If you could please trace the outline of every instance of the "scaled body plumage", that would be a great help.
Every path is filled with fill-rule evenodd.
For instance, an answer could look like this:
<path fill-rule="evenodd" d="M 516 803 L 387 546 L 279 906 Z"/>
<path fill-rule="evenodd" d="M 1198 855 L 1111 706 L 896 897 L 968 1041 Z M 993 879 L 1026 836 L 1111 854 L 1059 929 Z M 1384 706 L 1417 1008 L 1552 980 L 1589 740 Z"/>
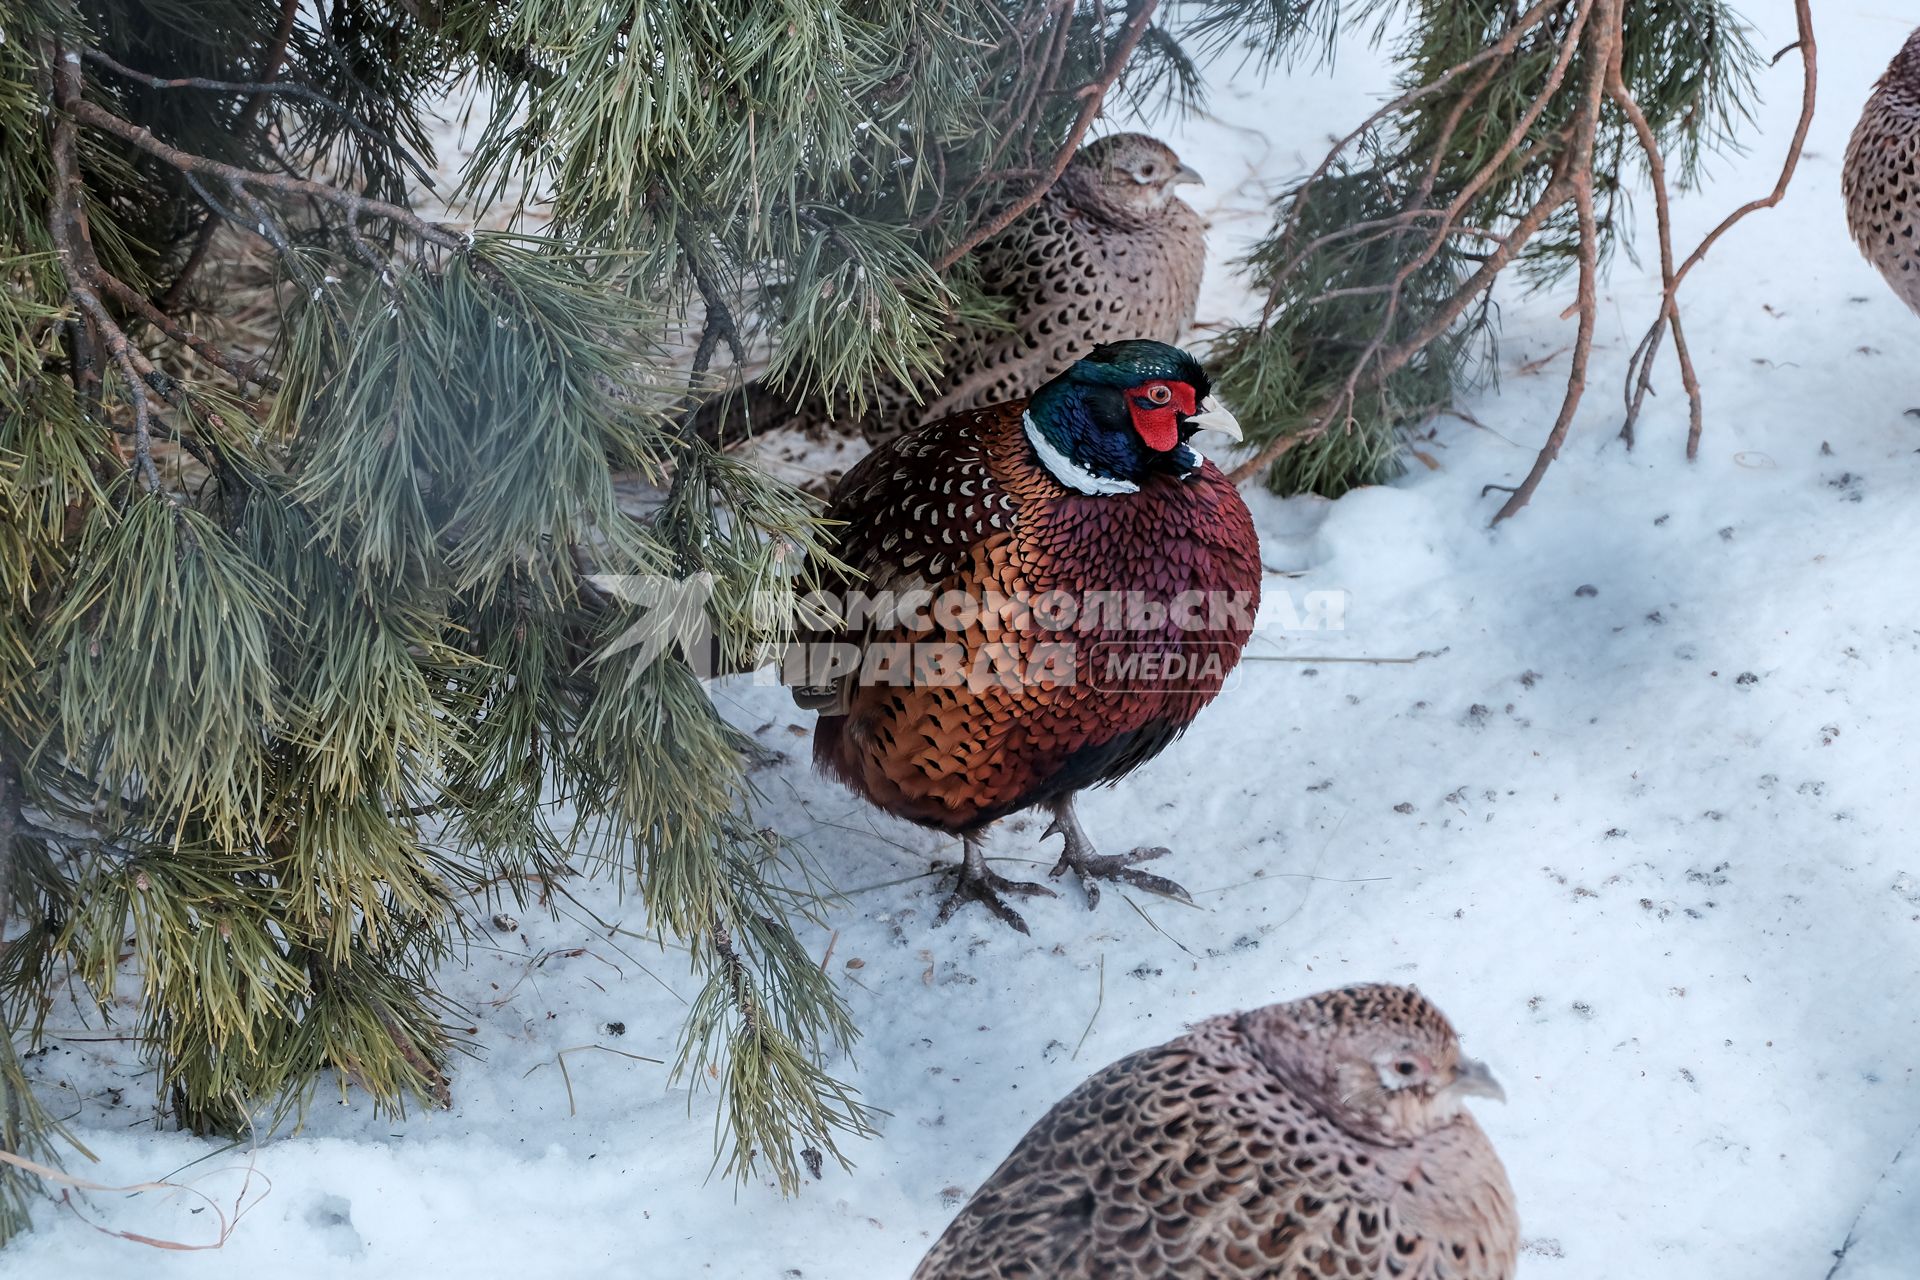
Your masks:
<path fill-rule="evenodd" d="M 1850 229 L 1861 250 L 1908 306 L 1920 313 L 1920 30 L 1915 31 L 1877 84 L 1849 141 L 1843 169 L 1842 183 Z"/>
<path fill-rule="evenodd" d="M 1177 1039 L 1122 1059 L 1084 1082 L 1040 1119 L 963 1209 L 915 1272 L 914 1280 L 1105 1280 L 1112 1277 L 1230 1280 L 1335 1276 L 1363 1280 L 1508 1280 L 1514 1273 L 1519 1231 L 1512 1192 L 1496 1152 L 1463 1104 L 1468 1096 L 1503 1096 L 1483 1065 L 1461 1058 L 1454 1031 L 1437 1009 L 1412 989 L 1381 985 L 1351 988 L 1202 1022 Z"/>
<path fill-rule="evenodd" d="M 827 514 L 846 523 L 836 554 L 865 577 L 835 584 L 872 594 L 922 592 L 975 605 L 848 627 L 830 626 L 803 637 L 802 652 L 835 646 L 860 652 L 861 668 L 798 695 L 820 711 L 815 760 L 828 772 L 887 812 L 965 837 L 969 858 L 960 893 L 981 898 L 1008 922 L 1025 928 L 992 892 L 1017 888 L 985 871 L 978 840 L 987 824 L 1018 809 L 1049 806 L 1068 845 L 1057 875 L 1072 866 L 1086 878 L 1117 877 L 1164 893 L 1179 887 L 1095 854 L 1072 813 L 1075 792 L 1117 779 L 1157 754 L 1189 725 L 1236 664 L 1258 606 L 1261 569 L 1251 517 L 1232 484 L 1185 441 L 1208 422 L 1206 377 L 1190 356 L 1159 343 L 1133 342 L 1105 346 L 1024 401 L 959 414 L 881 445 L 846 476 Z M 953 682 L 887 679 L 875 657 L 950 654 L 966 678 Z"/>
<path fill-rule="evenodd" d="M 858 428 L 875 440 L 972 408 L 1021 398 L 1100 343 L 1137 337 L 1174 344 L 1193 319 L 1205 258 L 1205 228 L 1197 214 L 1173 193 L 1178 184 L 1199 180 L 1166 145 L 1142 134 L 1116 134 L 1082 147 L 1057 184 L 1032 208 L 969 255 L 968 269 L 986 295 L 1006 305 L 1005 328 L 955 319 L 940 348 L 941 370 L 925 382 L 918 396 L 905 383 L 885 378 L 867 387 L 864 411 L 818 399 L 797 404 L 763 381 L 715 398 L 697 416 L 699 431 L 711 440 L 732 439 L 782 426 Z"/>

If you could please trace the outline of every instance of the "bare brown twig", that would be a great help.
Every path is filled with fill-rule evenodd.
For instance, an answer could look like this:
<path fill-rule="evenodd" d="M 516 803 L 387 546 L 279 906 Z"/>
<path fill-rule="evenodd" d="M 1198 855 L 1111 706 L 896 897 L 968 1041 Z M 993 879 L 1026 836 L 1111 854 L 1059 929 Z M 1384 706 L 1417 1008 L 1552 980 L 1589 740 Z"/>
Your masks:
<path fill-rule="evenodd" d="M 1646 358 L 1669 324 L 1674 325 L 1676 348 L 1691 401 L 1697 403 L 1698 388 L 1686 347 L 1678 307 L 1672 303 L 1675 270 L 1671 226 L 1671 210 L 1664 155 L 1641 109 L 1622 80 L 1616 67 L 1609 89 L 1610 96 L 1630 122 L 1646 156 L 1654 194 L 1664 296 L 1662 313 L 1631 359 L 1626 387 L 1626 416 L 1620 435 L 1631 448 L 1634 424 L 1651 383 L 1652 360 Z M 1636 363 L 1640 367 L 1637 378 L 1631 374 Z"/>
<path fill-rule="evenodd" d="M 1621 36 L 1617 10 L 1622 0 L 1599 0 L 1595 6 L 1596 19 L 1586 28 L 1591 68 L 1576 126 L 1569 167 L 1579 223 L 1578 329 L 1565 396 L 1554 424 L 1530 471 L 1492 519 L 1495 525 L 1517 513 L 1528 503 L 1561 448 L 1584 393 L 1596 321 L 1599 238 L 1594 208 L 1593 155 L 1600 114 L 1609 84 L 1616 78 Z"/>
<path fill-rule="evenodd" d="M 250 382 L 268 389 L 277 389 L 281 382 L 275 375 L 258 372 L 257 362 L 242 363 L 207 340 L 192 333 L 143 294 L 111 274 L 100 271 L 99 282 L 104 291 L 118 300 L 177 343 L 190 349 L 204 360 L 233 377 L 242 389 Z"/>
<path fill-rule="evenodd" d="M 1703 427 L 1703 407 L 1699 385 L 1680 325 L 1676 297 L 1683 280 L 1724 234 L 1750 214 L 1776 205 L 1783 199 L 1801 158 L 1812 120 L 1817 96 L 1817 45 L 1812 23 L 1810 0 L 1794 0 L 1798 39 L 1773 57 L 1774 64 L 1791 51 L 1799 50 L 1803 65 L 1802 103 L 1796 127 L 1774 187 L 1767 195 L 1746 202 L 1719 222 L 1677 268 L 1666 272 L 1661 305 L 1655 321 L 1630 360 L 1627 379 L 1629 389 L 1628 410 L 1621 434 L 1630 446 L 1634 439 L 1634 427 L 1651 378 L 1649 370 L 1669 325 L 1673 328 L 1676 354 L 1689 398 L 1689 429 L 1685 456 L 1696 458 Z M 1656 180 L 1656 208 L 1664 210 L 1666 197 L 1663 182 Z M 1658 150 L 1648 147 L 1650 160 Z"/>

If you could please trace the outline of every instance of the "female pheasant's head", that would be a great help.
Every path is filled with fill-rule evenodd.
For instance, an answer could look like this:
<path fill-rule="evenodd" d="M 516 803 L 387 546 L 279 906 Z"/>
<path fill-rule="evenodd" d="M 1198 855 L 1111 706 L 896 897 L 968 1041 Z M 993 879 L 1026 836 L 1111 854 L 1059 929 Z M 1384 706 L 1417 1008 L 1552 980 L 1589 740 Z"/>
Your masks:
<path fill-rule="evenodd" d="M 1061 181 L 1073 204 L 1084 211 L 1121 226 L 1143 226 L 1163 217 L 1174 198 L 1177 185 L 1202 182 L 1200 175 L 1181 160 L 1167 145 L 1150 136 L 1138 133 L 1123 133 L 1106 136 L 1084 146 L 1073 158 Z"/>
<path fill-rule="evenodd" d="M 1454 1030 L 1444 1015 L 1413 988 L 1376 983 L 1332 991 L 1242 1015 L 1242 1028 L 1258 1055 L 1317 1103 L 1327 1117 L 1352 1134 L 1388 1144 L 1406 1143 L 1456 1121 L 1470 1096 L 1505 1100 L 1505 1095 L 1484 1064 L 1463 1056 Z"/>
<path fill-rule="evenodd" d="M 1032 394 L 1025 419 L 1026 434 L 1042 464 L 1061 484 L 1088 494 L 1131 494 L 1157 474 L 1185 478 L 1197 473 L 1205 461 L 1187 442 L 1200 429 L 1216 430 L 1237 441 L 1242 436 L 1236 419 L 1210 395 L 1210 381 L 1196 358 L 1170 345 L 1144 339 L 1103 344 Z"/>

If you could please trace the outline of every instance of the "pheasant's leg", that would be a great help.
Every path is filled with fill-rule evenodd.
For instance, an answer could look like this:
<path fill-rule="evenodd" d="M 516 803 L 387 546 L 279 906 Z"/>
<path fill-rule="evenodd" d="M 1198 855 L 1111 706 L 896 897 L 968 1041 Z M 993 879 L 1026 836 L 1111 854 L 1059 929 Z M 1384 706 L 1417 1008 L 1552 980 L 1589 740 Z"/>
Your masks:
<path fill-rule="evenodd" d="M 1065 842 L 1059 862 L 1049 874 L 1056 878 L 1071 868 L 1078 873 L 1090 908 L 1097 907 L 1099 896 L 1098 879 L 1116 880 L 1144 890 L 1192 904 L 1192 898 L 1177 882 L 1137 870 L 1134 864 L 1165 856 L 1171 851 L 1164 847 L 1141 847 L 1123 855 L 1100 855 L 1077 820 L 1073 795 L 1054 801 L 1051 808 L 1055 819 L 1044 835 L 1061 834 Z"/>
<path fill-rule="evenodd" d="M 1029 934 L 1029 928 L 1021 915 L 1006 904 L 999 895 L 1005 893 L 1020 897 L 1057 896 L 1052 889 L 1037 883 L 1009 881 L 986 867 L 982 838 L 971 835 L 963 837 L 964 859 L 956 886 L 937 911 L 936 924 L 945 924 L 966 901 L 978 901 L 1005 923 L 1022 934 Z"/>

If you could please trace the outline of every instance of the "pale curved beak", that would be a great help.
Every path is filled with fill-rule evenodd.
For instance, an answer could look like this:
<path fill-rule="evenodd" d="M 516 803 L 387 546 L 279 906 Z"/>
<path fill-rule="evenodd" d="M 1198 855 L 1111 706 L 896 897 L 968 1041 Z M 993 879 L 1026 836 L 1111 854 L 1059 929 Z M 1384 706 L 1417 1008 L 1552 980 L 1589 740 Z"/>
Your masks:
<path fill-rule="evenodd" d="M 1507 1101 L 1504 1089 L 1494 1077 L 1485 1063 L 1476 1060 L 1462 1058 L 1456 1068 L 1454 1079 L 1447 1087 L 1447 1091 L 1457 1096 L 1476 1096 L 1489 1098 L 1503 1103 Z"/>
<path fill-rule="evenodd" d="M 1169 185 L 1177 186 L 1183 184 L 1204 184 L 1204 179 L 1197 171 L 1183 163 L 1169 181 Z"/>
<path fill-rule="evenodd" d="M 1243 440 L 1243 434 L 1237 419 L 1213 396 L 1209 395 L 1199 406 L 1199 412 L 1186 418 L 1186 424 L 1198 429 L 1216 431 L 1237 442 Z"/>

